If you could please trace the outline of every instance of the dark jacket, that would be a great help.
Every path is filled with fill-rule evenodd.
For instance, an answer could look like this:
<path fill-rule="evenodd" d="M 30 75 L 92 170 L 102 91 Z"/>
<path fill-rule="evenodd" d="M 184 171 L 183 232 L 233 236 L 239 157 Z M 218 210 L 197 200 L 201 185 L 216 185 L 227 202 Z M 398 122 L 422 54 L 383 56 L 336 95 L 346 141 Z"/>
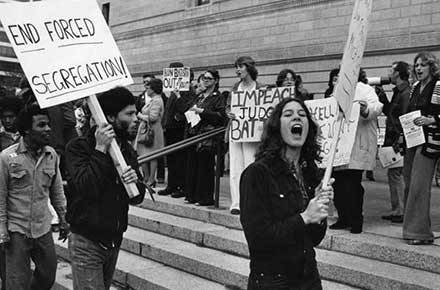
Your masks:
<path fill-rule="evenodd" d="M 300 214 L 305 207 L 299 184 L 297 180 L 290 171 L 287 163 L 280 158 L 271 158 L 266 157 L 258 160 L 250 165 L 241 175 L 240 186 L 240 200 L 241 214 L 240 218 L 249 247 L 251 273 L 279 274 L 286 274 L 292 285 L 299 285 L 307 281 L 316 279 L 319 275 L 316 264 L 314 246 L 318 245 L 324 237 L 326 229 L 326 221 L 319 225 L 305 225 Z M 314 196 L 314 189 L 319 183 L 319 178 L 310 178 L 313 174 L 307 169 L 303 171 L 304 177 L 308 176 L 304 183 L 309 197 Z"/>
<path fill-rule="evenodd" d="M 162 126 L 163 124 L 164 129 L 173 128 L 180 128 L 184 129 L 187 123 L 184 113 L 189 109 L 190 105 L 194 100 L 196 98 L 194 89 L 191 86 L 189 91 L 180 92 L 180 98 L 177 98 L 174 92 L 171 93 L 166 103 L 163 119 Z"/>
<path fill-rule="evenodd" d="M 99 242 L 109 247 L 118 246 L 122 240 L 122 234 L 127 230 L 129 204 L 137 204 L 143 201 L 145 194 L 145 186 L 139 181 L 137 185 L 140 195 L 130 200 L 109 153 L 105 154 L 94 149 L 96 144 L 94 134 L 97 127 L 93 127 L 85 137 L 79 137 L 71 141 L 66 148 L 66 153 L 68 176 L 68 189 L 66 193 L 67 203 L 67 211 L 66 218 L 71 227 L 72 232 L 82 235 L 91 240 Z M 128 142 L 120 142 L 121 151 L 128 165 L 136 170 L 141 181 L 141 177 L 138 168 L 136 153 Z"/>
<path fill-rule="evenodd" d="M 410 112 L 420 110 L 422 116 L 433 116 L 436 121 L 433 125 L 423 126 L 423 129 L 426 141 L 423 145 L 421 153 L 430 158 L 440 158 L 440 146 L 438 145 L 440 138 L 440 106 L 438 96 L 437 98 L 438 93 L 436 91 L 436 98 L 433 100 L 434 89 L 439 90 L 436 87 L 436 83 L 439 79 L 434 77 L 424 88 L 422 92 L 420 92 L 420 82 L 416 83 L 411 91 L 410 99 L 407 111 Z"/>
<path fill-rule="evenodd" d="M 191 136 L 197 135 L 219 127 L 225 126 L 226 119 L 225 106 L 225 100 L 218 90 L 214 92 L 202 100 L 198 97 L 191 103 L 190 108 L 196 104 L 200 108 L 204 109 L 200 116 L 201 120 L 196 126 L 192 128 L 188 124 L 188 135 Z"/>
<path fill-rule="evenodd" d="M 382 97 L 382 98 L 378 95 L 380 100 L 384 105 L 382 111 L 387 116 L 386 123 L 386 130 L 385 137 L 384 146 L 392 146 L 396 142 L 397 142 L 400 136 L 403 131 L 400 122 L 399 117 L 406 113 L 409 101 L 410 91 L 409 82 L 403 82 L 403 83 L 393 88 L 393 94 L 390 103 L 387 98 Z"/>

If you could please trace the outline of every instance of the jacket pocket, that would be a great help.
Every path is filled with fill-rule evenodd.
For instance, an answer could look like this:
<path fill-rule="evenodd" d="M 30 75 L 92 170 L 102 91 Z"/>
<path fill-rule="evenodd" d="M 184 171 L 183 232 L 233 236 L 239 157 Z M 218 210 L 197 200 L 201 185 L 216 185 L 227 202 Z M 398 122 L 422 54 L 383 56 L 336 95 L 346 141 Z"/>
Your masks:
<path fill-rule="evenodd" d="M 10 173 L 11 181 L 11 188 L 17 189 L 21 189 L 24 188 L 29 185 L 29 176 L 28 172 L 24 169 L 21 170 L 13 171 Z"/>
<path fill-rule="evenodd" d="M 55 171 L 54 169 L 46 168 L 44 170 L 43 168 L 42 184 L 43 186 L 50 187 L 50 186 L 52 183 L 53 178 L 55 175 Z"/>

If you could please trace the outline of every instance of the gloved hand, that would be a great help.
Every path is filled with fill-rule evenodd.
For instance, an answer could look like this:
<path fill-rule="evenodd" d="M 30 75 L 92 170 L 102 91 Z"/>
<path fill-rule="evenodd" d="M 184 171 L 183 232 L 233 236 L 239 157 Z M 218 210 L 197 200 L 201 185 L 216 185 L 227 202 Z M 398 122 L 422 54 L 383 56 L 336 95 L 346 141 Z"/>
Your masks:
<path fill-rule="evenodd" d="M 59 226 L 59 235 L 58 240 L 65 242 L 67 239 L 70 232 L 70 228 L 67 222 L 61 222 Z"/>

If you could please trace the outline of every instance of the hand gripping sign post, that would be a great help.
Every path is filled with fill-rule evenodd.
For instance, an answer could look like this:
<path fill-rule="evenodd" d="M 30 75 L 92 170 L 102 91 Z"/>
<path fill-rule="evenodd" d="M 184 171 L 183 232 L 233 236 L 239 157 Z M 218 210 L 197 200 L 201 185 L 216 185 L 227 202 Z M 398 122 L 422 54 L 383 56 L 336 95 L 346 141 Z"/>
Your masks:
<path fill-rule="evenodd" d="M 44 108 L 79 99 L 88 96 L 88 103 L 96 123 L 106 123 L 107 121 L 95 95 L 119 85 L 123 86 L 133 83 L 125 63 L 96 2 L 91 0 L 70 0 L 68 1 L 47 1 L 24 3 L 17 2 L 13 3 L 0 4 L 0 19 L 7 35 L 18 58 L 40 106 Z M 115 140 L 110 145 L 110 153 L 119 174 L 127 165 Z M 139 194 L 135 183 L 125 184 L 128 195 L 132 197 Z"/>
<path fill-rule="evenodd" d="M 372 0 L 356 0 L 355 3 L 350 24 L 348 37 L 344 51 L 338 81 L 334 91 L 334 95 L 342 111 L 344 116 L 351 116 L 351 113 L 358 76 L 366 42 L 368 26 L 372 7 Z M 338 141 L 341 128 L 338 128 L 336 138 L 335 137 L 331 148 L 328 161 L 322 184 L 328 184 L 330 179 Z"/>

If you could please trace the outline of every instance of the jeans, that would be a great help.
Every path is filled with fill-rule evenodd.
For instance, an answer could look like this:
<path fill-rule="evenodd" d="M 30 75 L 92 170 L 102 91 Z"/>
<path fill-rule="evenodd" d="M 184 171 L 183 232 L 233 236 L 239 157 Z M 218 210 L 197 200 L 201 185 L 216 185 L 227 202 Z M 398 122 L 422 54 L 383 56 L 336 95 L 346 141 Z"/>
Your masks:
<path fill-rule="evenodd" d="M 251 273 L 248 282 L 248 286 L 247 290 L 322 290 L 321 280 L 317 276 L 314 280 L 302 282 L 301 285 L 292 285 L 292 282 L 289 281 L 286 275 L 280 274 L 255 274 Z"/>
<path fill-rule="evenodd" d="M 408 149 L 404 158 L 404 164 L 403 173 L 405 181 L 405 188 L 404 203 L 405 207 L 403 227 L 403 239 L 412 239 L 431 240 L 435 238 L 431 228 L 430 208 L 432 180 L 434 176 L 436 159 L 429 158 L 421 154 L 422 145 Z"/>
<path fill-rule="evenodd" d="M 54 244 L 51 231 L 36 239 L 26 237 L 25 235 L 15 232 L 10 232 L 10 240 L 5 249 L 6 263 L 6 288 L 17 290 L 50 290 L 54 283 L 56 275 L 57 261 Z M 35 265 L 35 270 L 32 272 L 30 265 L 30 259 L 32 259 Z"/>
<path fill-rule="evenodd" d="M 117 261 L 119 251 L 119 247 L 109 248 L 106 247 L 100 243 L 88 239 L 81 235 L 73 233 L 69 237 L 69 250 L 71 259 L 73 282 L 73 286 L 74 290 L 107 290 L 110 288 Z"/>
<path fill-rule="evenodd" d="M 391 215 L 396 215 L 398 216 L 403 215 L 404 188 L 404 184 L 402 172 L 403 167 L 398 167 L 394 168 L 389 168 L 387 172 L 388 178 L 389 187 L 391 204 Z"/>

